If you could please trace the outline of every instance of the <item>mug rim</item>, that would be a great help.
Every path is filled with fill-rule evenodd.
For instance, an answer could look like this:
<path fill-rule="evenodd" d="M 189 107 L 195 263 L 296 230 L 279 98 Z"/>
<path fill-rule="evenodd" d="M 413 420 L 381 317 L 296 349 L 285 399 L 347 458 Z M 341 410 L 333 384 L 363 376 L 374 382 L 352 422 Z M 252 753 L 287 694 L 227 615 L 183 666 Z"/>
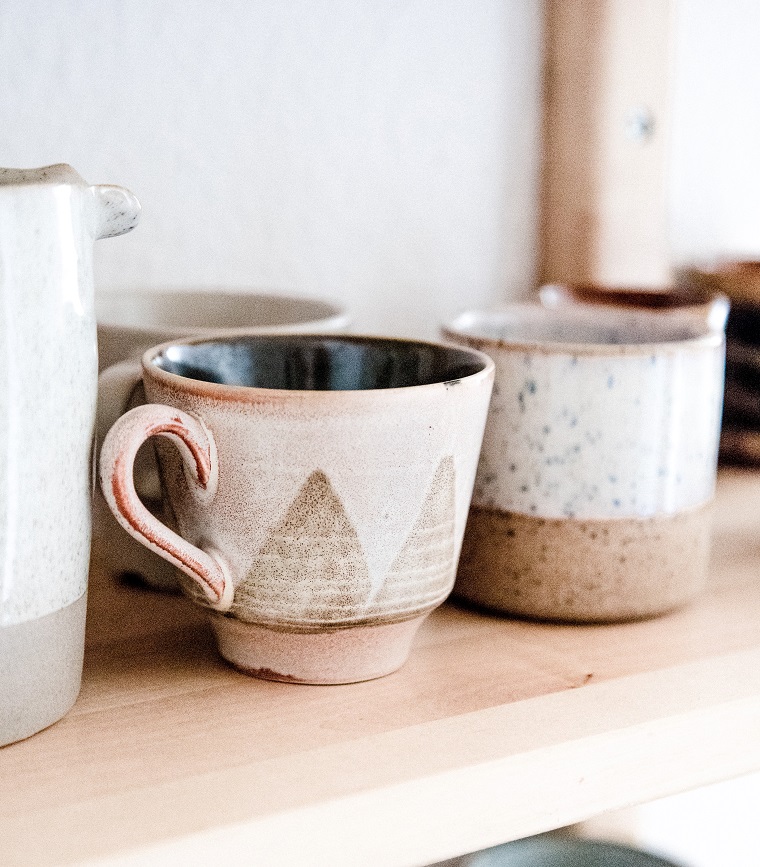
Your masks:
<path fill-rule="evenodd" d="M 602 313 L 571 305 L 552 308 L 527 302 L 516 302 L 500 308 L 484 309 L 473 308 L 462 312 L 441 327 L 441 333 L 445 339 L 467 344 L 505 350 L 528 352 L 545 355 L 561 355 L 611 357 L 662 354 L 671 354 L 684 351 L 696 351 L 719 347 L 725 344 L 725 332 L 712 330 L 705 324 L 702 330 L 692 335 L 670 340 L 656 340 L 639 343 L 606 343 L 519 339 L 510 340 L 487 335 L 479 324 L 484 321 L 495 321 L 512 313 L 520 314 L 548 320 L 561 316 L 567 321 L 598 321 L 600 315 L 611 318 L 614 312 L 608 308 Z M 653 322 L 661 322 L 663 314 L 657 311 L 630 310 L 621 314 L 628 318 L 651 318 Z M 621 315 L 619 310 L 614 313 L 617 318 Z M 474 322 L 471 326 L 466 325 L 468 321 Z"/>
<path fill-rule="evenodd" d="M 174 300 L 191 297 L 197 299 L 223 299 L 246 302 L 256 299 L 270 301 L 311 305 L 323 309 L 314 316 L 278 325 L 248 325 L 243 327 L 261 332 L 274 333 L 278 331 L 293 332 L 298 329 L 313 328 L 345 328 L 351 324 L 351 316 L 346 306 L 334 298 L 321 296 L 313 297 L 269 290 L 259 290 L 252 286 L 215 286 L 190 285 L 177 287 L 159 286 L 153 288 L 133 286 L 98 289 L 95 296 L 95 317 L 98 328 L 117 329 L 134 334 L 165 334 L 171 340 L 192 336 L 208 336 L 220 331 L 230 332 L 242 326 L 214 326 L 170 325 L 160 322 L 147 321 L 137 324 L 117 320 L 99 311 L 99 299 L 109 301 L 126 296 L 138 299 L 160 298 Z"/>
<path fill-rule="evenodd" d="M 206 398 L 252 403 L 292 400 L 344 400 L 347 394 L 353 400 L 413 393 L 418 390 L 449 388 L 456 383 L 472 383 L 493 378 L 496 365 L 490 356 L 476 348 L 459 343 L 369 334 L 311 333 L 293 333 L 285 334 L 274 331 L 267 332 L 256 329 L 244 328 L 240 329 L 226 329 L 164 342 L 145 351 L 141 358 L 142 371 L 145 375 L 168 387 Z M 380 342 L 388 344 L 402 344 L 432 347 L 439 350 L 452 350 L 466 353 L 483 365 L 480 370 L 456 379 L 387 388 L 355 389 L 287 389 L 218 383 L 194 379 L 167 371 L 153 363 L 158 356 L 173 346 L 184 346 L 208 343 L 227 343 L 246 337 L 254 339 L 271 338 L 280 341 L 314 341 L 325 340 L 351 343 Z"/>

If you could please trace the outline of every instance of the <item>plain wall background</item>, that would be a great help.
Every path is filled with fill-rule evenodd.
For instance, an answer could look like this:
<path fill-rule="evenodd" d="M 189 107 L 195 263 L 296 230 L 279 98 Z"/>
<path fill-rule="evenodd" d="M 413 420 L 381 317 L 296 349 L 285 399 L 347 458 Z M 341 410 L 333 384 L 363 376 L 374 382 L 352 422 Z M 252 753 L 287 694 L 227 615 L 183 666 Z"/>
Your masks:
<path fill-rule="evenodd" d="M 143 221 L 130 237 L 97 243 L 96 284 L 105 287 L 249 287 L 340 299 L 356 314 L 358 328 L 433 336 L 440 321 L 469 304 L 486 304 L 527 291 L 534 283 L 540 134 L 541 0 L 409 0 L 228 0 L 222 4 L 184 0 L 4 0 L 0 26 L 0 165 L 22 167 L 69 161 L 89 182 L 128 186 L 143 203 Z"/>
<path fill-rule="evenodd" d="M 760 258 L 760 52 L 757 45 L 760 34 L 760 4 L 755 0 L 727 0 L 718 4 L 709 0 L 682 0 L 676 3 L 675 65 L 670 172 L 670 244 L 673 261 L 678 264 L 689 262 L 704 263 L 723 257 Z"/>

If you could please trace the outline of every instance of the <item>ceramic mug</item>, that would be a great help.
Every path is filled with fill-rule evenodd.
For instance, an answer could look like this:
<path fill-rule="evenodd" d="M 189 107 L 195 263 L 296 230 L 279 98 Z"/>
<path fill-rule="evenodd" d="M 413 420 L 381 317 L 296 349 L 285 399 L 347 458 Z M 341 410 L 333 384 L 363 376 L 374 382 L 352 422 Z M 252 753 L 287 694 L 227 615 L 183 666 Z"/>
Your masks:
<path fill-rule="evenodd" d="M 101 450 L 100 469 L 102 491 L 118 521 L 133 537 L 183 571 L 183 588 L 209 611 L 221 654 L 238 668 L 263 678 L 310 683 L 343 683 L 373 678 L 394 671 L 405 661 L 419 624 L 452 590 L 493 380 L 493 362 L 478 351 L 432 343 L 352 336 L 258 336 L 244 333 L 169 343 L 146 352 L 142 360 L 144 386 L 149 403 L 129 411 L 111 429 Z M 141 504 L 131 478 L 134 457 L 143 441 L 155 434 L 163 482 L 178 534 L 163 524 Z"/>
<path fill-rule="evenodd" d="M 446 337 L 489 353 L 496 365 L 496 379 L 455 592 L 464 599 L 497 610 L 536 618 L 580 622 L 627 620 L 652 616 L 683 605 L 703 588 L 708 567 L 711 504 L 714 492 L 722 396 L 725 337 L 695 319 L 676 322 L 659 314 L 569 306 L 551 310 L 528 304 L 510 306 L 498 312 L 466 312 L 443 330 Z"/>
<path fill-rule="evenodd" d="M 194 290 L 113 290 L 96 293 L 95 305 L 98 327 L 99 369 L 97 431 L 99 443 L 114 422 L 128 409 L 143 402 L 140 357 L 146 349 L 169 340 L 214 333 L 220 330 L 246 328 L 266 333 L 339 332 L 348 328 L 351 320 L 346 310 L 335 302 L 294 296 L 265 294 L 243 290 L 225 291 Z M 93 514 L 93 558 L 106 573 L 116 576 L 127 574 L 140 579 L 155 589 L 177 591 L 179 587 L 175 569 L 124 533 L 98 493 L 95 499 Z M 142 499 L 155 514 L 166 517 L 152 446 L 147 445 L 137 458 L 136 487 Z"/>

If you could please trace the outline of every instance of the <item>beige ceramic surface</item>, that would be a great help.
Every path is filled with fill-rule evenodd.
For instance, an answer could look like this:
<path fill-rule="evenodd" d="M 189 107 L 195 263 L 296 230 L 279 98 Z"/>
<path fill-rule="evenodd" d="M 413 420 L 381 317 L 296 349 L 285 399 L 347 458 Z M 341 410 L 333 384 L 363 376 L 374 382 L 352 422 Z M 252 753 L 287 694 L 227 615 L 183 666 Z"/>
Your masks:
<path fill-rule="evenodd" d="M 98 328 L 99 371 L 130 357 L 138 357 L 149 348 L 169 340 L 195 335 L 199 336 L 224 329 L 246 328 L 270 333 L 331 332 L 345 331 L 351 320 L 344 308 L 332 301 L 285 295 L 266 294 L 247 289 L 221 291 L 210 287 L 185 290 L 118 290 L 100 291 L 96 294 L 95 306 Z"/>
<path fill-rule="evenodd" d="M 284 295 L 262 294 L 251 290 L 221 291 L 209 289 L 177 290 L 123 290 L 98 291 L 95 301 L 98 330 L 99 369 L 101 373 L 98 391 L 98 437 L 100 442 L 119 415 L 144 401 L 139 356 L 149 348 L 169 340 L 243 327 L 269 333 L 338 332 L 346 330 L 350 324 L 350 316 L 342 307 L 331 301 Z M 175 568 L 135 541 L 121 529 L 98 491 L 95 498 L 93 513 L 93 545 L 100 562 L 115 576 L 137 576 L 154 588 L 172 591 L 179 590 Z M 142 499 L 156 515 L 165 516 L 153 447 L 149 443 L 141 450 L 136 467 L 136 485 Z"/>
<path fill-rule="evenodd" d="M 492 383 L 493 365 L 488 357 L 466 350 L 447 350 L 470 364 L 469 375 L 410 387 L 339 391 L 301 391 L 221 385 L 178 376 L 158 368 L 153 360 L 172 356 L 172 347 L 147 352 L 143 359 L 145 389 L 151 404 L 131 410 L 108 434 L 101 456 L 101 481 L 105 497 L 126 530 L 191 575 L 184 587 L 196 600 L 219 611 L 212 619 L 222 653 L 240 668 L 265 677 L 313 682 L 341 682 L 364 679 L 394 670 L 404 661 L 420 620 L 444 600 L 451 591 L 466 521 Z M 164 483 L 179 536 L 168 531 L 140 505 L 129 486 L 130 458 L 151 431 L 165 435 L 157 444 Z M 338 341 L 355 347 L 373 339 L 336 337 Z M 389 350 L 409 345 L 406 341 L 379 340 Z M 182 456 L 165 438 L 184 443 Z"/>
<path fill-rule="evenodd" d="M 695 596 L 704 586 L 709 552 L 710 508 L 714 488 L 723 381 L 724 337 L 700 320 L 677 322 L 656 313 L 614 311 L 580 305 L 546 310 L 534 305 L 514 305 L 500 311 L 464 314 L 444 332 L 448 337 L 488 352 L 496 363 L 496 378 L 456 590 L 463 599 L 500 610 L 540 618 L 577 621 L 611 621 L 650 616 L 677 607 Z"/>
<path fill-rule="evenodd" d="M 58 165 L 37 169 L 0 169 L 0 457 L 0 744 L 31 734 L 60 717 L 76 698 L 81 674 L 85 600 L 91 532 L 92 455 L 96 400 L 97 356 L 92 274 L 92 241 L 129 231 L 137 223 L 140 207 L 130 192 L 117 187 L 88 185 L 70 166 Z"/>

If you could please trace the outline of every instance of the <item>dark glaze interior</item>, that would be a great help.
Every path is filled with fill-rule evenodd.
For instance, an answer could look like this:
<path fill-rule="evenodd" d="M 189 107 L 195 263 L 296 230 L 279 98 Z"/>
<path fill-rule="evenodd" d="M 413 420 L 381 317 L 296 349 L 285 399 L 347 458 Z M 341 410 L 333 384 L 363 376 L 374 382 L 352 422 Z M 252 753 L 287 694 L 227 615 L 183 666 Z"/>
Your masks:
<path fill-rule="evenodd" d="M 453 381 L 483 371 L 486 365 L 477 356 L 463 349 L 419 342 L 374 338 L 297 335 L 293 336 L 254 336 L 172 345 L 155 357 L 151 363 L 164 371 L 187 378 L 226 385 L 288 390 L 337 391 L 381 389 L 416 386 Z"/>

